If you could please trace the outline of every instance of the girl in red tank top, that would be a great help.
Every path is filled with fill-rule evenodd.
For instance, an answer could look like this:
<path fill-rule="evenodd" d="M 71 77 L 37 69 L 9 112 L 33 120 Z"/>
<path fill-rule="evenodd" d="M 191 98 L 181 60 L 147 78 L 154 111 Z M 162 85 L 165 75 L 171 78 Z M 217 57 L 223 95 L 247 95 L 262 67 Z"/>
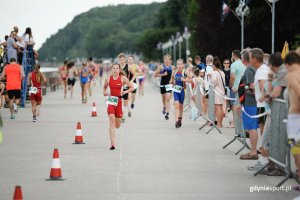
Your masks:
<path fill-rule="evenodd" d="M 127 78 L 121 71 L 121 66 L 118 64 L 114 64 L 112 67 L 112 75 L 106 78 L 103 91 L 104 96 L 106 96 L 107 100 L 106 99 L 107 107 L 107 111 L 110 123 L 109 130 L 111 145 L 110 150 L 114 150 L 115 148 L 116 141 L 115 140 L 115 128 L 119 128 L 121 124 L 122 114 L 123 116 L 122 105 L 122 96 L 131 92 L 135 89 L 134 88 Z M 123 91 L 123 84 L 128 85 L 130 89 Z M 109 87 L 110 91 L 110 93 L 106 92 L 108 87 Z"/>
<path fill-rule="evenodd" d="M 28 77 L 28 85 L 31 85 L 30 90 L 29 90 L 32 107 L 33 121 L 34 122 L 36 122 L 37 118 L 40 114 L 40 108 L 42 101 L 42 87 L 41 89 L 42 84 L 46 82 L 46 78 L 42 72 L 40 72 L 40 65 L 36 63 L 34 71 L 29 74 Z"/>

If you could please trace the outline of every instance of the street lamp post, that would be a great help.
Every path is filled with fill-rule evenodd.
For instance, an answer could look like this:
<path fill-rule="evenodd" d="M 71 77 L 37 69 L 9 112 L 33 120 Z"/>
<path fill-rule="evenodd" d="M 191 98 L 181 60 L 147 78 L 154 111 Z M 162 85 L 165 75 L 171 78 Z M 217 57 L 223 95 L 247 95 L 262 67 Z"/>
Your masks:
<path fill-rule="evenodd" d="M 157 49 L 160 50 L 162 50 L 162 54 L 164 54 L 164 52 L 163 43 L 159 42 L 157 45 Z"/>
<path fill-rule="evenodd" d="M 176 49 L 177 39 L 173 36 L 175 35 L 172 35 L 170 40 L 172 41 L 173 49 L 173 65 L 175 65 L 176 61 Z"/>
<path fill-rule="evenodd" d="M 181 44 L 183 41 L 183 39 L 179 32 L 177 32 L 177 35 L 176 35 L 178 43 L 179 49 L 179 57 L 177 58 L 181 59 Z"/>
<path fill-rule="evenodd" d="M 190 55 L 189 45 L 189 43 L 188 39 L 190 38 L 191 34 L 189 32 L 187 27 L 185 27 L 183 35 L 183 37 L 186 41 L 186 64 L 188 60 L 188 56 Z"/>
<path fill-rule="evenodd" d="M 246 5 L 245 0 L 240 0 L 239 6 L 236 9 L 236 13 L 239 17 L 236 17 L 240 20 L 241 25 L 241 50 L 244 49 L 244 20 L 245 16 L 249 14 L 250 12 L 250 10 L 248 6 Z M 240 19 L 239 16 L 240 17 L 242 18 Z"/>
<path fill-rule="evenodd" d="M 274 53 L 275 49 L 275 5 L 277 1 L 280 1 L 278 0 L 269 0 L 267 1 L 265 0 L 268 5 L 270 6 L 272 15 L 272 53 Z M 272 6 L 269 4 L 272 3 Z"/>

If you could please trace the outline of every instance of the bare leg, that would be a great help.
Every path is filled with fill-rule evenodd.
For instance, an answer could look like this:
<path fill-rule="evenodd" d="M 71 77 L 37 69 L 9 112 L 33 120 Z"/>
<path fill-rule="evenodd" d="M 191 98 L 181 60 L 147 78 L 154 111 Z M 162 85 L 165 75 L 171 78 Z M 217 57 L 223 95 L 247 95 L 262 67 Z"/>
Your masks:
<path fill-rule="evenodd" d="M 219 128 L 222 128 L 222 122 L 224 114 L 223 113 L 223 105 L 221 104 L 215 104 L 216 116 L 217 120 L 217 124 Z"/>
<path fill-rule="evenodd" d="M 111 143 L 112 146 L 115 145 L 116 141 L 115 140 L 115 133 L 116 121 L 115 116 L 114 114 L 110 114 L 109 117 L 110 124 L 109 129 L 109 131 Z"/>
<path fill-rule="evenodd" d="M 84 96 L 86 100 L 87 98 L 87 91 L 90 86 L 89 82 L 88 84 L 87 82 L 84 87 Z"/>
<path fill-rule="evenodd" d="M 299 178 L 300 176 L 300 155 L 294 155 L 295 163 L 295 164 L 297 168 L 297 174 Z"/>
<path fill-rule="evenodd" d="M 71 94 L 70 98 L 72 99 L 73 97 L 73 90 L 74 88 L 75 87 L 71 86 L 70 87 L 71 92 L 70 90 Z"/>
<path fill-rule="evenodd" d="M 9 99 L 9 107 L 11 115 L 12 117 L 14 113 L 13 106 L 14 99 Z"/>
<path fill-rule="evenodd" d="M 183 104 L 179 104 L 179 118 L 183 119 L 182 118 L 183 114 Z"/>
<path fill-rule="evenodd" d="M 136 93 L 132 93 L 131 96 L 132 94 L 131 99 L 131 104 L 134 104 L 135 103 Z"/>
<path fill-rule="evenodd" d="M 82 102 L 84 99 L 84 86 L 81 82 L 80 84 L 81 88 L 81 92 Z"/>
<path fill-rule="evenodd" d="M 32 108 L 32 112 L 33 116 L 36 116 L 36 110 L 37 102 L 33 100 L 31 100 Z"/>
<path fill-rule="evenodd" d="M 63 80 L 64 92 L 64 98 L 66 98 L 67 92 L 67 80 Z"/>
<path fill-rule="evenodd" d="M 260 131 L 261 135 L 263 135 L 264 127 L 265 124 L 263 123 L 259 123 Z"/>
<path fill-rule="evenodd" d="M 174 110 L 175 118 L 175 122 L 178 122 L 179 118 L 178 120 L 180 114 L 179 103 L 179 101 L 176 101 L 174 104 Z"/>
<path fill-rule="evenodd" d="M 163 107 L 166 108 L 165 102 L 165 98 L 166 94 L 161 94 L 162 98 Z"/>
<path fill-rule="evenodd" d="M 166 113 L 169 113 L 170 111 L 170 103 L 171 93 L 166 93 L 165 96 L 166 94 L 165 99 L 165 103 Z"/>
<path fill-rule="evenodd" d="M 255 129 L 253 130 L 246 130 L 249 132 L 250 138 L 251 149 L 250 154 L 253 155 L 257 155 L 257 149 L 258 135 L 256 130 Z"/>
<path fill-rule="evenodd" d="M 88 89 L 89 97 L 93 96 L 92 95 L 92 90 L 91 83 L 93 82 L 91 82 L 86 85 L 88 85 Z"/>
<path fill-rule="evenodd" d="M 115 118 L 115 128 L 118 128 L 116 129 L 120 128 L 121 124 L 122 118 Z"/>

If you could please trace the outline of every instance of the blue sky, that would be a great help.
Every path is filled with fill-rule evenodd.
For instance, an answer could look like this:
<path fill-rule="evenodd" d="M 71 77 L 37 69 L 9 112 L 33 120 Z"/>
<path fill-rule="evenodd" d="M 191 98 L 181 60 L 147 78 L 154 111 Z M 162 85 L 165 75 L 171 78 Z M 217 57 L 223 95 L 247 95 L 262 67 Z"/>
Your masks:
<path fill-rule="evenodd" d="M 60 29 L 64 27 L 67 23 L 71 22 L 73 18 L 81 13 L 89 10 L 94 7 L 100 7 L 108 5 L 127 4 L 147 4 L 153 2 L 164 2 L 167 0 L 50 0 L 52 1 L 44 0 L 14 0 L 12 5 L 11 1 L 1 1 L 0 24 L 0 40 L 3 41 L 5 35 L 9 34 L 13 26 L 17 25 L 19 28 L 19 35 L 23 34 L 26 28 L 27 27 L 31 27 L 36 44 L 35 48 L 38 49 L 46 40 L 51 35 L 56 33 Z"/>

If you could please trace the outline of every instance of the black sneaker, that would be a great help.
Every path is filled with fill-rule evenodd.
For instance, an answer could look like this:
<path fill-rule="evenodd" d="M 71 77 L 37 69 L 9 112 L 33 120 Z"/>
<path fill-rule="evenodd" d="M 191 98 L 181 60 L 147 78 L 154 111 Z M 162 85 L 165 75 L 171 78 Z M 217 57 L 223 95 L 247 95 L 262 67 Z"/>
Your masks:
<path fill-rule="evenodd" d="M 163 107 L 162 114 L 165 115 L 167 113 L 165 111 L 166 109 L 167 108 Z"/>
<path fill-rule="evenodd" d="M 175 123 L 175 128 L 179 128 L 178 122 Z"/>
<path fill-rule="evenodd" d="M 111 150 L 115 150 L 115 146 L 111 146 L 110 149 Z"/>
<path fill-rule="evenodd" d="M 134 107 L 134 104 L 131 104 L 131 109 L 135 108 Z"/>
<path fill-rule="evenodd" d="M 131 112 L 128 112 L 128 117 L 131 117 L 132 116 Z"/>
<path fill-rule="evenodd" d="M 37 117 L 35 116 L 33 116 L 33 122 L 36 122 L 37 121 Z"/>
<path fill-rule="evenodd" d="M 169 120 L 169 115 L 167 113 L 165 116 L 166 121 L 167 120 Z"/>
<path fill-rule="evenodd" d="M 179 119 L 178 123 L 178 127 L 179 129 L 182 125 L 182 123 L 181 119 Z"/>

